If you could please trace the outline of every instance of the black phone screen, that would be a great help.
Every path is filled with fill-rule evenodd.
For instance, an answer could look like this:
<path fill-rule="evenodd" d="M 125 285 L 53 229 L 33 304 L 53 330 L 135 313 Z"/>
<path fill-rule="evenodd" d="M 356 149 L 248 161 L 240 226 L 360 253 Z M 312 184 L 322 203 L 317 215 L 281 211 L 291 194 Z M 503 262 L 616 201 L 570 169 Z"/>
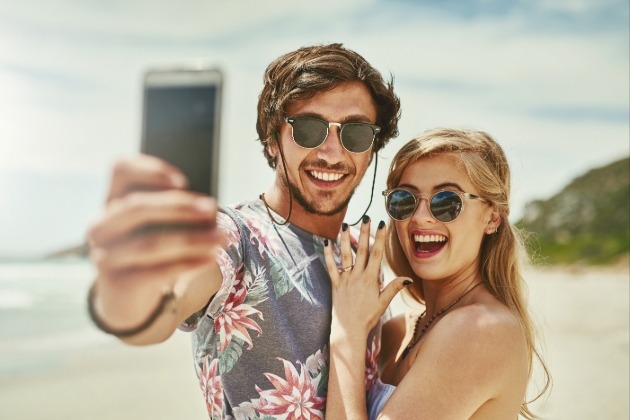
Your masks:
<path fill-rule="evenodd" d="M 217 126 L 218 87 L 213 85 L 201 85 L 197 86 L 146 86 L 144 94 L 144 127 L 143 152 L 162 158 L 182 170 L 189 180 L 189 190 L 216 196 L 216 178 L 217 168 L 212 167 L 216 157 L 218 137 L 216 139 Z"/>

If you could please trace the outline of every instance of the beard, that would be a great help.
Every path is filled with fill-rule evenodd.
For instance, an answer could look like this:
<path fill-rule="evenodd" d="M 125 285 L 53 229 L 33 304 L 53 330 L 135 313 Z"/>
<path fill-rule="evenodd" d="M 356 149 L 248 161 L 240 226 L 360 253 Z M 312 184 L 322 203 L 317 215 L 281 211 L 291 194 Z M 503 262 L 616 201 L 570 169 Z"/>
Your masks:
<path fill-rule="evenodd" d="M 349 202 L 353 195 L 355 190 L 353 189 L 347 197 L 329 210 L 324 210 L 315 206 L 313 202 L 307 200 L 298 187 L 288 182 L 288 188 L 290 193 L 295 200 L 309 213 L 317 215 L 328 216 L 336 215 L 344 210 L 348 207 Z M 333 193 L 329 193 L 315 201 L 321 202 L 323 201 L 330 202 Z"/>
<path fill-rule="evenodd" d="M 333 191 L 327 193 L 313 200 L 308 200 L 298 186 L 292 183 L 287 177 L 287 172 L 283 168 L 280 172 L 280 178 L 282 183 L 288 190 L 292 198 L 294 198 L 306 212 L 316 215 L 325 216 L 333 216 L 347 209 L 349 202 L 354 194 L 356 188 L 351 191 L 347 197 L 336 203 L 332 201 L 335 194 Z M 317 203 L 327 203 L 332 204 L 332 208 L 328 209 L 325 209 Z M 325 164 L 315 165 L 321 168 L 332 168 Z"/>

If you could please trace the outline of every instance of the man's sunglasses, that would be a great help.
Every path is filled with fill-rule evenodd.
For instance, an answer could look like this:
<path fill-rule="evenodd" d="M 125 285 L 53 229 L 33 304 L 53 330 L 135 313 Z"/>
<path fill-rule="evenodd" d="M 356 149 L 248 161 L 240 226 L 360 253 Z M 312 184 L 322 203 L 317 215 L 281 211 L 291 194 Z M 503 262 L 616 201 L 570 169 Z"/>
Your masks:
<path fill-rule="evenodd" d="M 322 145 L 327 138 L 330 126 L 337 126 L 340 130 L 339 134 L 343 147 L 348 151 L 354 153 L 362 153 L 370 149 L 374 140 L 376 134 L 380 132 L 381 128 L 375 125 L 357 122 L 340 123 L 334 122 L 328 122 L 314 117 L 306 116 L 299 117 L 285 117 L 284 120 L 292 126 L 292 133 L 293 139 L 299 146 L 309 149 L 313 149 Z"/>
<path fill-rule="evenodd" d="M 438 191 L 430 197 L 421 194 L 417 194 L 402 188 L 395 188 L 384 191 L 386 211 L 391 218 L 398 221 L 403 221 L 409 219 L 416 211 L 422 199 L 427 199 L 429 211 L 434 218 L 439 221 L 445 223 L 451 222 L 458 218 L 464 208 L 464 199 L 476 199 L 487 202 L 489 201 L 476 195 L 468 193 L 463 193 L 447 190 Z"/>

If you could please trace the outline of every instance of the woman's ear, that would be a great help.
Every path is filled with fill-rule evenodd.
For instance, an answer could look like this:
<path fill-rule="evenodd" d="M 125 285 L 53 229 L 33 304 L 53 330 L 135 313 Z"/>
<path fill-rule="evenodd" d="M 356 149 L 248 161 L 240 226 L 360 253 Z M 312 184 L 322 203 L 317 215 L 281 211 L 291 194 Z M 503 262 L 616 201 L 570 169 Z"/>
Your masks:
<path fill-rule="evenodd" d="M 485 231 L 486 234 L 495 234 L 502 221 L 502 217 L 498 212 L 494 211 L 493 211 L 491 215 L 491 217 L 487 224 Z"/>

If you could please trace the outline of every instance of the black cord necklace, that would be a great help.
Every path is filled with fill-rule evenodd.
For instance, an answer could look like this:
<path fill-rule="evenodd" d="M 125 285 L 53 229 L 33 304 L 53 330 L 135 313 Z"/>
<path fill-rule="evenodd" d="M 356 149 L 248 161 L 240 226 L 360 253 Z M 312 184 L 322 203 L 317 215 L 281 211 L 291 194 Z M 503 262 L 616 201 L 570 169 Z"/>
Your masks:
<path fill-rule="evenodd" d="M 417 329 L 421 321 L 426 315 L 426 310 L 419 316 L 415 324 L 411 342 L 408 344 L 402 354 L 401 360 L 404 359 L 415 346 L 419 341 L 425 332 L 429 327 L 439 316 L 443 314 L 460 301 L 468 294 L 482 283 L 479 283 L 469 289 L 460 296 L 454 300 L 446 306 L 435 313 L 432 316 L 429 320 L 423 327 L 420 331 L 420 333 L 416 336 Z"/>

